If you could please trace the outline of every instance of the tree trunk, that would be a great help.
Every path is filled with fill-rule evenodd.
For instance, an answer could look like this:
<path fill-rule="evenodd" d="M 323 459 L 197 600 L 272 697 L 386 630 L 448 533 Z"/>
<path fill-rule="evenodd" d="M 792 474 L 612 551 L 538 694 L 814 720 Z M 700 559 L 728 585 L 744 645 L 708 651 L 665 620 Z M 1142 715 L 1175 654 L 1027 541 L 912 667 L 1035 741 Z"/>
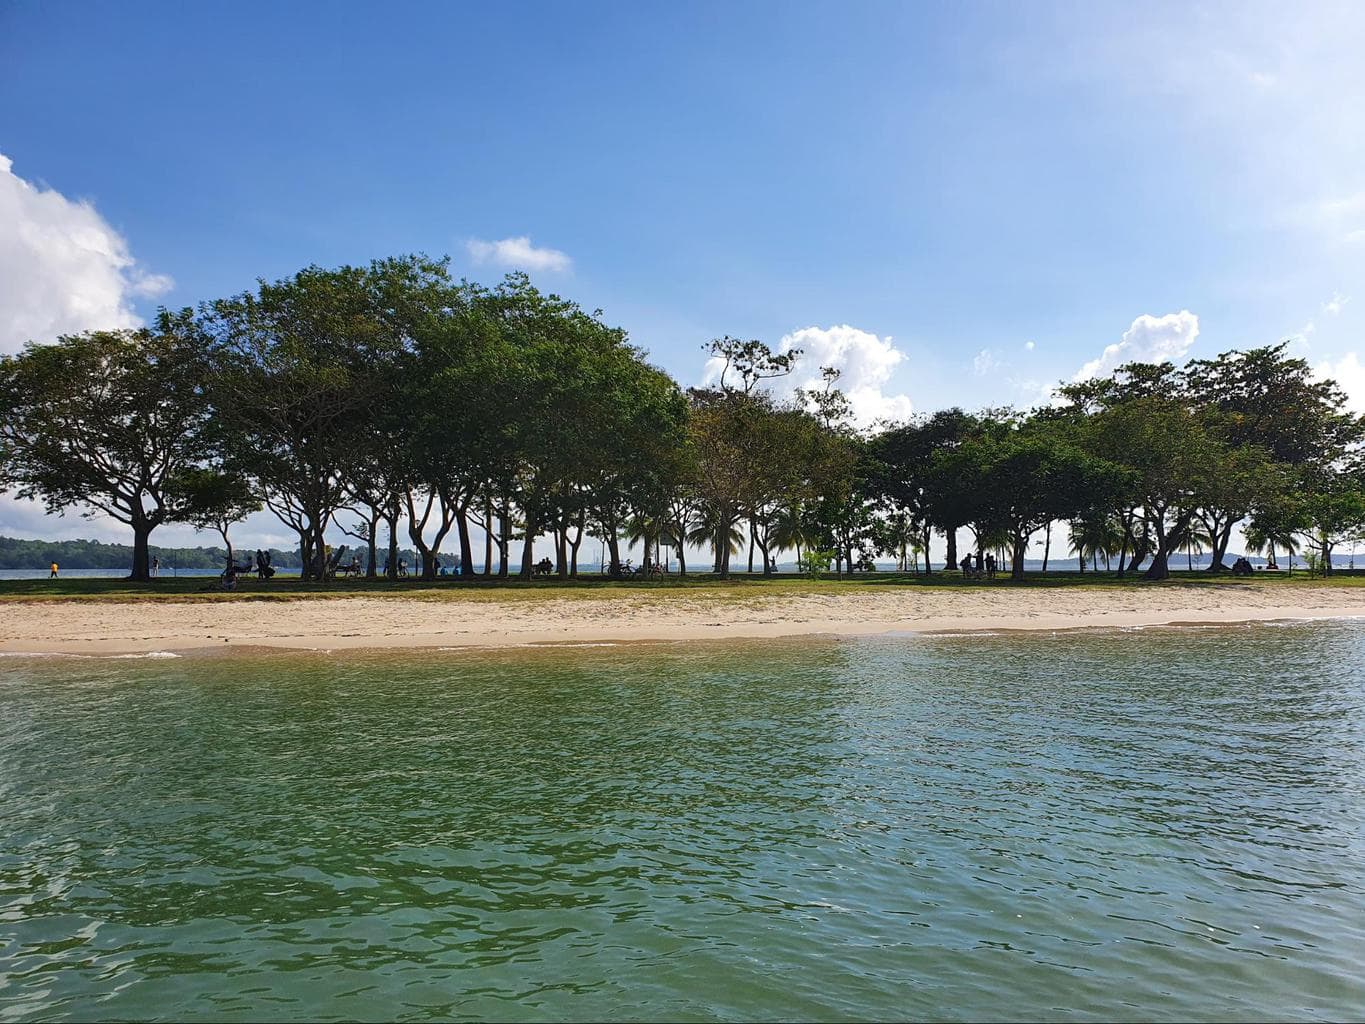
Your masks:
<path fill-rule="evenodd" d="M 536 530 L 532 515 L 527 509 L 526 520 L 526 530 L 519 573 L 519 579 L 528 580 L 532 578 L 533 568 L 533 548 Z"/>
<path fill-rule="evenodd" d="M 485 499 L 483 526 L 485 534 L 485 563 L 482 575 L 486 578 L 491 577 L 493 556 L 493 520 L 491 499 Z"/>
<path fill-rule="evenodd" d="M 1169 546 L 1171 537 L 1180 535 L 1183 531 L 1183 525 L 1178 522 L 1171 531 L 1164 531 L 1159 523 L 1154 527 L 1157 533 L 1157 545 L 1152 564 L 1144 575 L 1145 580 L 1164 580 L 1169 578 Z"/>
<path fill-rule="evenodd" d="M 728 579 L 729 575 L 730 545 L 730 531 L 732 523 L 727 517 L 721 516 L 719 522 L 716 533 L 716 571 L 718 576 L 723 579 Z"/>
<path fill-rule="evenodd" d="M 377 579 L 377 539 L 379 515 L 372 511 L 368 520 L 367 533 L 367 567 L 365 579 L 370 580 Z"/>
<path fill-rule="evenodd" d="M 305 529 L 296 529 L 299 539 L 300 571 L 300 580 L 309 580 L 313 562 L 312 557 L 312 543 L 310 533 Z"/>
<path fill-rule="evenodd" d="M 945 538 L 947 543 L 946 564 L 946 569 L 952 569 L 958 566 L 956 531 L 956 526 L 945 530 Z"/>
<path fill-rule="evenodd" d="M 327 569 L 328 555 L 325 537 L 325 528 L 330 516 L 324 516 L 320 513 L 311 515 L 312 522 L 314 523 L 313 532 L 314 579 L 325 583 L 327 579 Z"/>
<path fill-rule="evenodd" d="M 505 496 L 499 515 L 499 563 L 498 578 L 507 579 L 509 575 L 509 560 L 510 546 L 512 537 L 510 499 Z"/>
<path fill-rule="evenodd" d="M 396 532 L 400 511 L 398 494 L 391 495 L 389 511 L 385 514 L 389 532 L 389 538 L 387 558 L 388 563 L 386 576 L 392 580 L 397 578 L 399 557 L 399 546 Z"/>
<path fill-rule="evenodd" d="M 554 531 L 557 577 L 561 580 L 567 579 L 568 574 L 567 535 L 566 527 L 561 522 Z"/>
<path fill-rule="evenodd" d="M 1048 521 L 1046 528 L 1044 553 L 1042 563 L 1042 572 L 1046 573 L 1048 567 L 1048 563 L 1050 552 L 1050 541 L 1052 521 Z"/>
<path fill-rule="evenodd" d="M 1229 521 L 1225 526 L 1212 532 L 1214 548 L 1211 554 L 1211 560 L 1207 572 L 1216 573 L 1227 571 L 1227 567 L 1223 560 L 1230 542 L 1230 537 L 1235 521 Z"/>
<path fill-rule="evenodd" d="M 1145 530 L 1141 536 L 1133 536 L 1133 547 L 1127 570 L 1136 573 L 1140 568 L 1142 563 L 1150 552 L 1151 548 L 1149 535 Z"/>
<path fill-rule="evenodd" d="M 137 517 L 132 524 L 134 534 L 133 557 L 129 580 L 144 582 L 150 580 L 149 536 L 155 525 L 143 517 Z"/>
<path fill-rule="evenodd" d="M 753 563 L 755 547 L 755 531 L 753 521 L 751 518 L 748 523 L 749 531 L 748 559 L 747 572 L 753 574 Z"/>
<path fill-rule="evenodd" d="M 1164 544 L 1160 544 L 1153 558 L 1153 562 L 1144 575 L 1144 579 L 1151 580 L 1164 580 L 1169 578 L 1168 554 L 1164 549 Z"/>
<path fill-rule="evenodd" d="M 1027 543 L 1025 538 L 1016 533 L 1012 552 L 1011 581 L 1024 581 L 1024 568 Z"/>
<path fill-rule="evenodd" d="M 460 549 L 460 577 L 462 581 L 472 575 L 472 548 L 468 518 L 468 503 L 458 506 L 456 520 Z"/>
<path fill-rule="evenodd" d="M 608 531 L 607 543 L 610 562 L 610 573 L 613 578 L 620 576 L 621 572 L 621 564 L 619 546 L 619 539 L 616 531 L 614 528 Z"/>

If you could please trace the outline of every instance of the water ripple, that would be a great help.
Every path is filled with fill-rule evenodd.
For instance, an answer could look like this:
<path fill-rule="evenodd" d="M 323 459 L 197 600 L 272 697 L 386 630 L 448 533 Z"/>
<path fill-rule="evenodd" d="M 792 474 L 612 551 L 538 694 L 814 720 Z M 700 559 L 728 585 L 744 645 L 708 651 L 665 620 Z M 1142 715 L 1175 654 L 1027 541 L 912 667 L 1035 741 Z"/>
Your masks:
<path fill-rule="evenodd" d="M 309 654 L 167 660 L 7 659 L 0 671 L 0 1020 L 487 1018 L 1341 1019 L 1365 1015 L 1365 674 L 1365 623 L 1047 636 L 905 638 L 402 655 Z"/>

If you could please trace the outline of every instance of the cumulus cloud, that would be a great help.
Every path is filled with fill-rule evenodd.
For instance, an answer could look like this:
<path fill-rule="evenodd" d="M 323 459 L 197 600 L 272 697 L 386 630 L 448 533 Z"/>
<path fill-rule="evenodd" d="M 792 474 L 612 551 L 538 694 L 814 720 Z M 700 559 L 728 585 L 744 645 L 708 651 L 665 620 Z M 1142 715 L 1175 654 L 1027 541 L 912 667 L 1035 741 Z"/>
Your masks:
<path fill-rule="evenodd" d="M 1315 367 L 1319 377 L 1335 380 L 1347 394 L 1347 405 L 1350 411 L 1357 414 L 1365 414 L 1365 367 L 1355 351 L 1346 353 L 1336 361 L 1327 360 Z"/>
<path fill-rule="evenodd" d="M 1033 351 L 1036 347 L 1036 343 L 1032 340 L 1025 341 L 1024 347 L 1026 351 Z"/>
<path fill-rule="evenodd" d="M 534 246 L 528 236 L 518 236 L 495 241 L 472 239 L 466 243 L 470 257 L 478 264 L 492 264 L 532 271 L 543 271 L 560 272 L 570 270 L 573 261 L 566 253 L 552 248 Z"/>
<path fill-rule="evenodd" d="M 170 290 L 174 283 L 168 275 L 150 273 L 133 259 L 126 241 L 87 200 L 73 200 L 52 189 L 46 189 L 14 174 L 12 161 L 0 153 L 0 352 L 17 352 L 27 340 L 45 341 L 63 333 L 139 326 L 142 322 L 133 308 L 133 299 L 155 297 Z"/>
<path fill-rule="evenodd" d="M 1323 311 L 1331 315 L 1336 315 L 1340 313 L 1345 305 L 1350 302 L 1350 298 L 1342 295 L 1338 292 L 1334 292 L 1332 298 L 1322 306 Z"/>
<path fill-rule="evenodd" d="M 1148 362 L 1179 361 L 1190 349 L 1199 333 L 1198 316 L 1187 310 L 1158 317 L 1146 314 L 1137 317 L 1118 342 L 1107 346 L 1099 357 L 1086 363 L 1072 378 L 1077 382 L 1108 374 L 1119 366 L 1132 362 Z"/>
<path fill-rule="evenodd" d="M 904 394 L 887 394 L 884 390 L 894 371 L 907 357 L 896 347 L 891 336 L 884 337 L 847 325 L 836 325 L 828 328 L 806 327 L 784 336 L 777 347 L 779 354 L 801 349 L 795 373 L 773 381 L 772 389 L 779 397 L 791 398 L 797 389 L 820 389 L 825 386 L 821 376 L 821 367 L 834 367 L 841 372 L 837 387 L 850 399 L 855 424 L 865 427 L 882 420 L 906 420 L 912 413 L 912 401 Z M 710 386 L 719 380 L 722 362 L 712 357 L 704 366 L 703 383 Z"/>

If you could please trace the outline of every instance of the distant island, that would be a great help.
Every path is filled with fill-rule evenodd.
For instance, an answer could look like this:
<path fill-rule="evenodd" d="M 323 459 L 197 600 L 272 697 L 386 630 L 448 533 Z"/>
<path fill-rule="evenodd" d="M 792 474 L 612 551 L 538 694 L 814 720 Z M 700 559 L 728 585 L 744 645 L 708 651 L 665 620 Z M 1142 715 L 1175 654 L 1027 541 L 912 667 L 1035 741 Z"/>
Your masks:
<path fill-rule="evenodd" d="M 55 541 L 24 539 L 0 536 L 0 569 L 21 570 L 43 570 L 54 562 L 67 569 L 127 569 L 131 562 L 133 548 L 129 545 L 113 544 L 87 539 Z M 222 569 L 227 551 L 221 547 L 170 548 L 153 546 L 149 552 L 165 566 L 192 569 Z M 297 569 L 301 564 L 298 553 L 271 549 L 272 564 L 285 569 Z"/>

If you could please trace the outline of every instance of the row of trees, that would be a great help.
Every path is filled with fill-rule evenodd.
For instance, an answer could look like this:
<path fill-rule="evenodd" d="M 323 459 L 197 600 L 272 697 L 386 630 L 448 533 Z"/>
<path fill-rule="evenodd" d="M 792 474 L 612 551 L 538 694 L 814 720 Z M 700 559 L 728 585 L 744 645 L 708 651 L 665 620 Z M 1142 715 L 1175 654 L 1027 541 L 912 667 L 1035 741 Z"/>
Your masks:
<path fill-rule="evenodd" d="M 473 566 L 480 539 L 485 574 L 531 573 L 535 540 L 550 539 L 559 576 L 576 576 L 583 541 L 601 538 L 611 572 L 619 574 L 624 543 L 641 544 L 650 562 L 671 548 L 686 573 L 688 548 L 709 547 L 722 577 L 745 546 L 768 573 L 777 552 L 794 549 L 805 566 L 851 571 L 879 554 L 893 554 L 903 567 L 927 554 L 933 533 L 946 536 L 949 566 L 956 564 L 958 532 L 968 530 L 978 551 L 1007 549 L 1017 579 L 1030 542 L 1055 521 L 1068 521 L 1080 544 L 1118 556 L 1118 572 L 1165 578 L 1171 557 L 1197 532 L 1210 538 L 1215 570 L 1221 567 L 1236 525 L 1273 550 L 1307 541 L 1329 567 L 1332 547 L 1365 531 L 1363 421 L 1346 413 L 1341 390 L 1277 345 L 1176 366 L 1133 364 L 1104 379 L 1063 386 L 1054 405 L 1033 412 L 951 410 L 870 431 L 857 431 L 836 370 L 822 369 L 823 385 L 779 401 L 770 382 L 791 372 L 802 356 L 726 336 L 706 346 L 722 368 L 716 386 L 685 391 L 601 318 L 512 274 L 494 289 L 451 278 L 445 262 L 417 256 L 331 270 L 317 268 L 193 310 L 163 311 L 152 328 L 62 337 L 0 361 L 0 484 L 58 510 L 78 505 L 101 511 L 131 527 L 134 579 L 147 577 L 150 535 L 163 522 L 186 522 L 221 532 L 263 506 L 297 535 L 304 578 L 326 578 L 327 531 L 340 528 L 367 548 L 369 574 L 384 557 L 393 572 L 404 531 L 431 579 L 443 544 L 457 544 L 463 566 Z"/>

